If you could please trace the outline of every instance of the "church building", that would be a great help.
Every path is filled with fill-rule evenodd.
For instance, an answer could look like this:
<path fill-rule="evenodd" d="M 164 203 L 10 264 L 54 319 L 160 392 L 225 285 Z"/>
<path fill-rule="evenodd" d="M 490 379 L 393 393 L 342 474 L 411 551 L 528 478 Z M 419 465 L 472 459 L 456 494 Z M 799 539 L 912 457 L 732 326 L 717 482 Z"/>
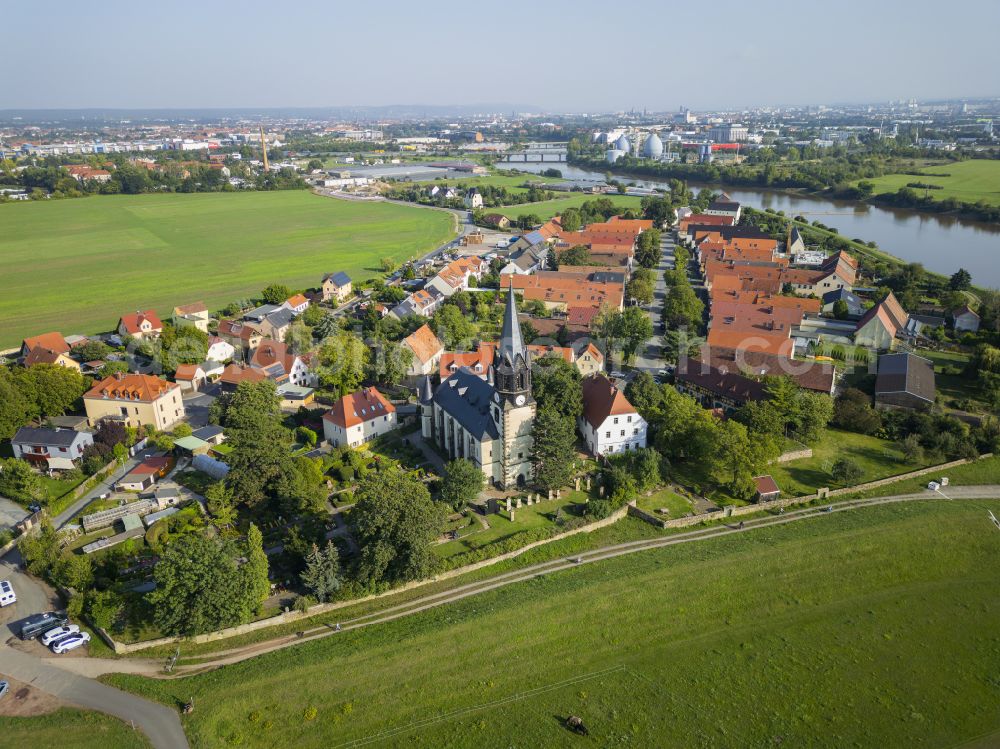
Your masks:
<path fill-rule="evenodd" d="M 425 378 L 421 391 L 422 435 L 431 440 L 452 459 L 465 458 L 479 466 L 494 487 L 506 490 L 525 485 L 532 478 L 532 427 L 536 412 L 536 404 L 531 393 L 531 369 L 530 354 L 522 338 L 512 287 L 508 294 L 501 336 L 485 380 L 478 374 L 464 367 L 444 379 L 435 391 L 429 376 Z"/>

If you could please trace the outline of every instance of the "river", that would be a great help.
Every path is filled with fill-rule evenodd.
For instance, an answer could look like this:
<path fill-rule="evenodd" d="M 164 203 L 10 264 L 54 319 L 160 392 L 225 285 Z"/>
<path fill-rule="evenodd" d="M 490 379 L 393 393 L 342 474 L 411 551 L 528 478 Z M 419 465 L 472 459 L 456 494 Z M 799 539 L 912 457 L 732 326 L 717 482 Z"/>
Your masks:
<path fill-rule="evenodd" d="M 961 266 L 970 272 L 976 285 L 1000 289 L 1000 227 L 927 214 L 777 191 L 749 188 L 733 188 L 725 190 L 733 199 L 752 207 L 783 211 L 788 215 L 803 215 L 808 221 L 818 221 L 837 230 L 845 238 L 876 242 L 880 249 L 909 262 L 920 262 L 928 269 L 950 276 Z M 559 163 L 510 164 L 510 167 L 527 172 L 540 172 L 545 169 L 555 168 L 560 170 L 566 179 L 604 181 L 605 174 Z M 641 186 L 665 188 L 665 183 L 637 179 L 633 180 L 615 175 L 617 179 Z M 701 187 L 691 182 L 691 188 Z"/>

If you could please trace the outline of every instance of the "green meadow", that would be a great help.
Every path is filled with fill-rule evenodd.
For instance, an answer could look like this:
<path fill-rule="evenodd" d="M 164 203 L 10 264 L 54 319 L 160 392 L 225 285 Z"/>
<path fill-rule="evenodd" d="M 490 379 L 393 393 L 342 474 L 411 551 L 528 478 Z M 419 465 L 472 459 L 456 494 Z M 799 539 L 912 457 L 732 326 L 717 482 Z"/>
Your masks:
<path fill-rule="evenodd" d="M 399 747 L 658 746 L 670 747 L 861 746 L 889 747 L 991 745 L 1000 737 L 1000 651 L 995 622 L 1000 621 L 1000 546 L 986 510 L 1000 511 L 1000 502 L 946 502 L 942 500 L 894 505 L 840 513 L 612 559 L 520 583 L 383 624 L 344 633 L 195 676 L 166 681 L 117 674 L 108 681 L 173 706 L 194 699 L 199 709 L 183 719 L 193 747 Z M 567 715 L 579 715 L 590 729 L 590 738 L 575 737 L 561 725 Z"/>
<path fill-rule="evenodd" d="M 891 174 L 867 180 L 875 185 L 874 193 L 894 192 L 910 183 L 918 183 L 936 185 L 943 189 L 928 189 L 925 193 L 935 200 L 951 198 L 961 201 L 975 203 L 981 200 L 993 205 L 1000 205 L 1000 161 L 977 159 L 921 168 L 922 175 Z M 919 188 L 913 188 L 922 196 L 925 191 Z"/>
<path fill-rule="evenodd" d="M 0 716 L 0 747 L 65 747 L 69 749 L 138 749 L 151 746 L 143 735 L 116 718 L 99 713 L 68 708 L 62 708 L 53 713 L 26 718 Z M 15 700 L 14 694 L 8 694 L 4 700 Z"/>
<path fill-rule="evenodd" d="M 356 280 L 378 275 L 380 258 L 391 257 L 399 261 L 428 252 L 452 237 L 452 218 L 440 212 L 385 203 L 349 202 L 317 196 L 305 191 L 113 196 L 0 205 L 0 349 L 16 345 L 25 337 L 56 329 L 64 334 L 93 333 L 112 328 L 122 313 L 149 308 L 168 316 L 175 305 L 204 300 L 211 309 L 257 293 L 271 282 L 282 282 L 293 288 L 317 287 L 324 273 L 343 270 Z"/>
<path fill-rule="evenodd" d="M 578 207 L 585 202 L 607 197 L 611 199 L 614 204 L 624 210 L 630 208 L 638 210 L 641 206 L 641 197 L 625 196 L 612 194 L 600 195 L 585 193 L 572 193 L 570 197 L 558 198 L 548 201 L 522 204 L 514 206 L 489 209 L 488 212 L 500 213 L 512 219 L 527 214 L 533 214 L 545 221 L 571 207 Z"/>

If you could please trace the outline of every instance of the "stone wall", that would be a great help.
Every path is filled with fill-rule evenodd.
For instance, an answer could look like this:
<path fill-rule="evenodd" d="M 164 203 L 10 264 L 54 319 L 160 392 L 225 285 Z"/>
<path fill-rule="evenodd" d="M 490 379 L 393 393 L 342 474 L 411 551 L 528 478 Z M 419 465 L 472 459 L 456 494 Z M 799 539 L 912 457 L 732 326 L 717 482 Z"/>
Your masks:
<path fill-rule="evenodd" d="M 401 592 L 457 577 L 516 557 L 532 549 L 582 533 L 589 533 L 616 523 L 627 515 L 629 507 L 623 506 L 604 519 L 578 527 L 552 537 L 531 543 L 513 551 L 445 572 L 430 578 L 412 582 L 384 592 L 355 599 L 314 605 L 304 613 L 293 611 L 283 612 L 275 616 L 214 632 L 194 636 L 189 640 L 198 643 L 206 643 L 244 634 L 288 623 L 373 600 L 394 595 Z M 178 643 L 184 638 L 166 637 L 129 644 L 118 642 L 106 631 L 98 629 L 98 633 L 115 652 L 123 654 L 138 652 L 150 648 Z"/>
<path fill-rule="evenodd" d="M 800 459 L 809 458 L 813 457 L 813 452 L 812 448 L 804 447 L 806 448 L 790 451 L 786 451 L 773 461 L 775 463 L 782 463 Z"/>

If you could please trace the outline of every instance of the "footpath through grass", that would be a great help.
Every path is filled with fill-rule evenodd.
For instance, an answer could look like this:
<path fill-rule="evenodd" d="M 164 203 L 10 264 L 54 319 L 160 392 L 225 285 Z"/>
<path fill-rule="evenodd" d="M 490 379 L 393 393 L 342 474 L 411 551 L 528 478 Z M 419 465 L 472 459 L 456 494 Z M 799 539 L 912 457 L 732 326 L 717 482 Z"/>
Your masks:
<path fill-rule="evenodd" d="M 69 749 L 141 749 L 151 746 L 144 736 L 116 718 L 99 713 L 65 708 L 50 714 L 33 717 L 12 717 L 0 716 L 0 747 L 13 749 L 18 748 L 22 749 L 50 747 L 65 747 Z M 15 699 L 11 693 L 3 699 L 8 700 Z"/>
<path fill-rule="evenodd" d="M 83 199 L 18 203 L 0 206 L 0 257 L 4 261 L 0 299 L 0 348 L 17 345 L 23 337 L 53 330 L 69 333 L 93 333 L 112 328 L 121 314 L 150 307 L 166 317 L 177 304 L 203 300 L 212 308 L 256 293 L 271 282 L 282 282 L 294 288 L 317 286 L 324 273 L 343 270 L 356 280 L 378 275 L 380 258 L 387 257 L 400 261 L 432 250 L 453 236 L 453 217 L 441 212 L 387 203 L 336 200 L 301 191 L 104 196 Z"/>
<path fill-rule="evenodd" d="M 1000 656 L 995 627 L 1000 617 L 1000 546 L 980 504 L 941 501 L 888 506 L 842 513 L 614 559 L 522 583 L 393 622 L 320 640 L 197 676 L 166 682 L 116 674 L 109 681 L 174 706 L 193 697 L 198 708 L 183 721 L 194 746 L 426 746 L 431 747 L 574 746 L 580 742 L 559 723 L 570 713 L 585 719 L 593 745 L 676 746 L 949 746 L 1000 730 Z"/>

